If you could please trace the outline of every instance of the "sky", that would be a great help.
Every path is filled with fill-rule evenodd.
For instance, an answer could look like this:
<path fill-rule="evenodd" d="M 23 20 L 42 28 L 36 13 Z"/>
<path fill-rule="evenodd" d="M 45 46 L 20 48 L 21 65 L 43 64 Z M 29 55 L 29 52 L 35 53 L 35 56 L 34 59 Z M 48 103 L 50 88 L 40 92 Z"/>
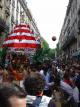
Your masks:
<path fill-rule="evenodd" d="M 56 48 L 56 45 L 58 42 L 61 30 L 64 20 L 66 12 L 67 7 L 69 0 L 27 0 L 27 4 L 29 9 L 30 9 L 32 15 L 35 20 L 36 23 L 41 35 L 48 43 L 50 48 Z M 56 36 L 56 41 L 52 41 L 52 37 L 55 36 Z"/>

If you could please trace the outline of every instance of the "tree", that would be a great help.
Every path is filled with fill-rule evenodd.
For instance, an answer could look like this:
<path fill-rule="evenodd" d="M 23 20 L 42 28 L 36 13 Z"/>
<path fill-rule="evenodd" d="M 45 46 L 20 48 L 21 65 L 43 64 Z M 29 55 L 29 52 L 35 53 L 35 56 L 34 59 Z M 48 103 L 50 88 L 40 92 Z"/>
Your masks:
<path fill-rule="evenodd" d="M 51 59 L 54 59 L 55 57 L 55 49 L 50 49 L 48 53 L 48 57 Z"/>
<path fill-rule="evenodd" d="M 41 40 L 42 45 L 41 48 L 38 48 L 34 56 L 33 55 L 33 59 L 32 59 L 34 64 L 41 63 L 45 60 L 50 60 L 54 58 L 55 56 L 55 49 L 51 49 L 50 50 L 49 45 L 46 41 L 46 39 L 45 41 L 42 37 Z"/>
<path fill-rule="evenodd" d="M 41 48 L 39 49 L 38 49 L 33 57 L 33 62 L 34 64 L 41 63 L 45 60 L 50 60 L 55 58 L 55 49 L 49 49 L 51 48 L 45 49 Z"/>

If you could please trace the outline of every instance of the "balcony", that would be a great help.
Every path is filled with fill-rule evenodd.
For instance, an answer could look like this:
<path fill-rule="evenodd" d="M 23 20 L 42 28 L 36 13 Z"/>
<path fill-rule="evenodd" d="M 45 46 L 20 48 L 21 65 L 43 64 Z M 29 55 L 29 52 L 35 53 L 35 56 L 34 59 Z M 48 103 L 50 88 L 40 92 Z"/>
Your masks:
<path fill-rule="evenodd" d="M 75 39 L 76 41 L 76 36 L 75 38 L 76 33 L 74 29 L 69 35 L 67 35 L 63 43 L 62 48 L 63 50 L 67 48 L 68 44 L 69 45 L 73 42 L 74 42 Z"/>

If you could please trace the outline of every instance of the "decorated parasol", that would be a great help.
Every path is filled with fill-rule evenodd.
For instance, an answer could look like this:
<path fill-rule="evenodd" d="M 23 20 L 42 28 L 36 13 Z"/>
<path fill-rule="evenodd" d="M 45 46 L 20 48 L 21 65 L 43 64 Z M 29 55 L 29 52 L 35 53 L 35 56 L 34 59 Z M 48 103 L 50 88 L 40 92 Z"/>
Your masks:
<path fill-rule="evenodd" d="M 40 44 L 36 39 L 34 36 L 34 33 L 32 29 L 31 31 L 31 29 L 29 25 L 30 24 L 18 24 L 20 25 L 16 25 L 13 29 L 5 39 L 3 45 L 3 47 L 5 47 L 13 49 L 24 49 L 29 48 L 36 49 L 39 44 Z"/>

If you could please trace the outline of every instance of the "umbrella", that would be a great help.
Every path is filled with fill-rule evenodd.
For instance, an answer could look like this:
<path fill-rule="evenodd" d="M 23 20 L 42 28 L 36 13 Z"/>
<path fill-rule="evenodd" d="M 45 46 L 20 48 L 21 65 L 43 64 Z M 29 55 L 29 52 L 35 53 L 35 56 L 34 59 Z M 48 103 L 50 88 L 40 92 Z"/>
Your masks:
<path fill-rule="evenodd" d="M 40 44 L 37 40 L 36 42 L 36 37 L 35 39 L 34 34 L 30 28 L 29 24 L 18 24 L 20 25 L 16 25 L 13 29 L 5 39 L 3 43 L 3 47 L 14 48 L 37 48 L 38 44 Z"/>

